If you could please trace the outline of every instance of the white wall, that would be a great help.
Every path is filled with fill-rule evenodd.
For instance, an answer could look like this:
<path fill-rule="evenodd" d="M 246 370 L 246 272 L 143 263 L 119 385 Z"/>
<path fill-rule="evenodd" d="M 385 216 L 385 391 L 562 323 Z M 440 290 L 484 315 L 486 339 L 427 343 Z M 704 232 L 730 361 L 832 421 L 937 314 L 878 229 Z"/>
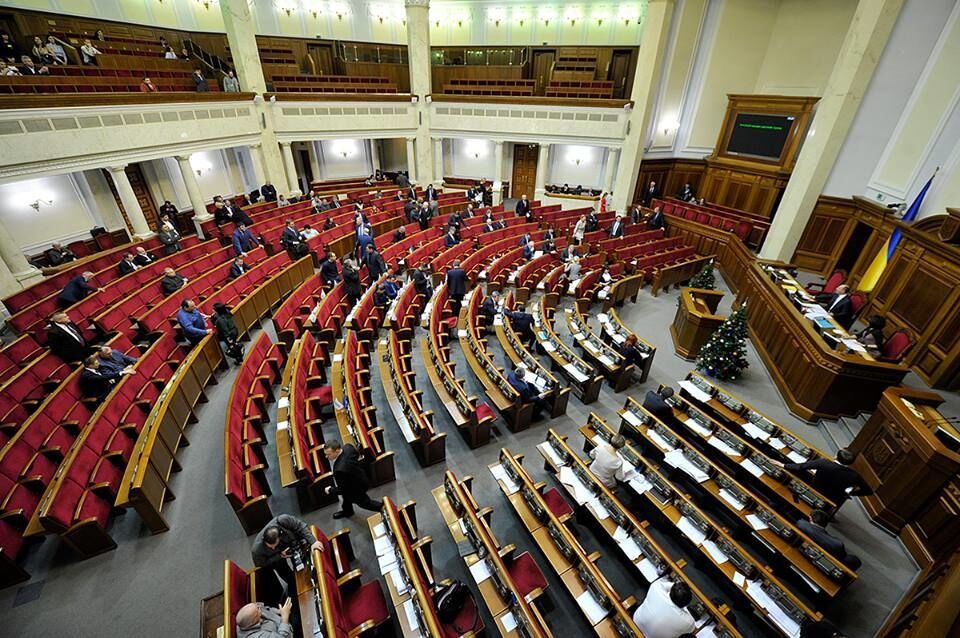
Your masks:
<path fill-rule="evenodd" d="M 495 145 L 493 141 L 478 139 L 451 139 L 449 143 L 450 153 L 449 164 L 452 176 L 467 178 L 484 178 L 493 180 L 495 172 Z"/>
<path fill-rule="evenodd" d="M 338 139 L 336 140 L 327 140 L 320 142 L 320 152 L 318 158 L 320 164 L 322 179 L 335 179 L 367 176 L 373 173 L 372 162 L 366 141 L 358 139 Z"/>
<path fill-rule="evenodd" d="M 550 170 L 547 175 L 550 180 L 546 183 L 561 184 L 568 183 L 572 188 L 580 184 L 585 188 L 602 188 L 602 181 L 605 153 L 605 149 L 601 147 L 558 144 L 550 147 Z M 575 163 L 579 158 L 580 164 Z"/>
<path fill-rule="evenodd" d="M 393 172 L 407 169 L 406 156 L 406 143 L 404 138 L 387 138 L 380 140 L 380 152 L 381 170 Z"/>
<path fill-rule="evenodd" d="M 29 253 L 45 247 L 52 242 L 67 242 L 83 237 L 89 237 L 89 230 L 100 224 L 98 219 L 93 216 L 75 182 L 69 174 L 0 184 L 0 221 L 25 253 Z M 28 205 L 38 199 L 54 202 L 49 206 L 43 203 L 38 212 Z"/>

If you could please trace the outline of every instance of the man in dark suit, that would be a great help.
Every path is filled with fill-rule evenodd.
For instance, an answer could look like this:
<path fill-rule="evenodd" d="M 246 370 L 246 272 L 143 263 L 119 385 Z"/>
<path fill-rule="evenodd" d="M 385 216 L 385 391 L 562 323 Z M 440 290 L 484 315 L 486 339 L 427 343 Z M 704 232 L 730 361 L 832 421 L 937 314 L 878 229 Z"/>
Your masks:
<path fill-rule="evenodd" d="M 156 256 L 146 251 L 141 245 L 136 248 L 136 253 L 134 257 L 134 263 L 139 267 L 145 266 L 157 260 Z"/>
<path fill-rule="evenodd" d="M 253 226 L 253 221 L 245 211 L 241 208 L 232 204 L 229 203 L 225 204 L 225 209 L 230 212 L 231 220 L 236 224 L 242 223 L 249 227 Z"/>
<path fill-rule="evenodd" d="M 265 590 L 262 594 L 258 590 L 258 599 L 270 604 L 279 604 L 282 600 L 296 591 L 296 582 L 287 560 L 295 549 L 303 550 L 324 550 L 324 546 L 311 532 L 306 522 L 287 514 L 280 514 L 268 522 L 255 538 L 251 552 L 254 565 L 262 570 L 261 574 L 268 577 L 259 579 L 258 586 L 263 585 Z M 286 593 L 280 582 L 286 583 Z"/>
<path fill-rule="evenodd" d="M 838 323 L 845 328 L 849 328 L 852 324 L 854 319 L 854 311 L 851 299 L 849 293 L 849 286 L 845 284 L 840 284 L 832 295 L 828 296 L 822 304 Z"/>
<path fill-rule="evenodd" d="M 297 259 L 307 254 L 308 250 L 305 239 L 301 232 L 296 228 L 292 219 L 287 219 L 283 233 L 281 235 L 281 244 L 293 259 Z"/>
<path fill-rule="evenodd" d="M 341 280 L 337 264 L 337 259 L 336 254 L 332 252 L 328 252 L 325 258 L 320 265 L 320 276 L 324 283 L 331 286 L 336 284 Z"/>
<path fill-rule="evenodd" d="M 485 223 L 483 230 L 486 232 L 491 232 L 499 228 L 496 222 L 492 218 Z"/>
<path fill-rule="evenodd" d="M 433 211 L 428 202 L 424 201 L 420 206 L 420 209 L 418 213 L 418 221 L 421 230 L 426 230 L 430 227 L 430 223 L 433 216 Z"/>
<path fill-rule="evenodd" d="M 665 401 L 674 395 L 674 391 L 670 386 L 665 386 L 658 391 L 651 390 L 647 392 L 641 406 L 654 416 L 669 425 L 675 425 L 677 421 L 673 414 L 673 408 Z"/>
<path fill-rule="evenodd" d="M 516 304 L 514 311 L 508 311 L 503 314 L 510 319 L 511 325 L 520 338 L 526 342 L 529 349 L 533 350 L 536 344 L 536 336 L 533 329 L 533 319 L 532 315 L 526 312 L 523 304 Z"/>
<path fill-rule="evenodd" d="M 126 354 L 107 345 L 103 345 L 97 351 L 97 355 L 101 368 L 112 368 L 118 374 L 124 373 L 128 370 L 132 372 L 132 366 L 136 364 L 137 359 Z"/>
<path fill-rule="evenodd" d="M 427 188 L 425 190 L 425 198 L 427 201 L 436 200 L 437 198 L 437 192 L 435 188 L 434 188 L 432 184 L 428 184 Z"/>
<path fill-rule="evenodd" d="M 366 252 L 364 256 L 364 263 L 366 264 L 371 283 L 375 282 L 381 278 L 388 270 L 387 265 L 381 254 L 376 249 L 374 245 L 370 244 L 366 248 Z"/>
<path fill-rule="evenodd" d="M 599 226 L 599 219 L 594 211 L 591 211 L 586 218 L 585 230 L 587 233 L 596 231 Z"/>
<path fill-rule="evenodd" d="M 232 221 L 232 215 L 231 213 L 222 202 L 217 202 L 213 213 L 215 226 L 223 226 Z"/>
<path fill-rule="evenodd" d="M 515 208 L 516 216 L 521 217 L 527 217 L 530 213 L 530 203 L 527 198 L 527 194 L 523 194 L 520 199 L 517 203 Z"/>
<path fill-rule="evenodd" d="M 492 291 L 490 295 L 485 298 L 479 309 L 479 313 L 483 317 L 485 325 L 489 326 L 493 324 L 494 319 L 498 310 L 499 302 L 499 293 L 496 291 Z"/>
<path fill-rule="evenodd" d="M 117 371 L 114 367 L 101 364 L 99 355 L 94 354 L 87 356 L 84 360 L 84 368 L 80 375 L 79 381 L 81 390 L 84 396 L 92 397 L 99 403 L 105 399 L 124 375 L 134 374 L 134 370 L 130 367 Z"/>
<path fill-rule="evenodd" d="M 608 230 L 608 233 L 611 238 L 618 238 L 623 237 L 624 231 L 624 226 L 621 215 L 616 215 L 616 216 L 612 224 Z"/>
<path fill-rule="evenodd" d="M 466 293 L 466 286 L 467 282 L 466 273 L 460 266 L 460 259 L 453 260 L 452 268 L 447 273 L 446 281 L 448 292 L 452 302 L 454 315 L 458 315 L 462 305 L 462 300 Z"/>
<path fill-rule="evenodd" d="M 406 192 L 408 198 L 413 199 L 417 199 L 416 185 L 412 184 L 407 187 Z"/>
<path fill-rule="evenodd" d="M 652 230 L 663 228 L 665 224 L 664 216 L 659 206 L 657 206 L 649 216 L 646 223 L 648 228 Z"/>
<path fill-rule="evenodd" d="M 415 289 L 417 293 L 423 295 L 427 298 L 431 297 L 433 292 L 432 280 L 429 263 L 425 262 L 412 274 Z"/>
<path fill-rule="evenodd" d="M 812 487 L 836 505 L 837 511 L 850 496 L 862 496 L 871 495 L 873 491 L 860 474 L 851 466 L 855 459 L 855 454 L 845 448 L 841 448 L 836 455 L 836 459 L 819 458 L 802 463 L 794 463 L 778 464 L 785 469 L 792 472 L 803 471 L 814 471 Z"/>
<path fill-rule="evenodd" d="M 164 271 L 164 275 L 161 279 L 161 287 L 165 294 L 169 295 L 183 287 L 188 282 L 187 278 L 180 275 L 172 268 L 167 267 Z"/>
<path fill-rule="evenodd" d="M 237 256 L 245 254 L 258 247 L 259 243 L 252 233 L 247 229 L 245 224 L 240 223 L 233 234 L 233 247 Z"/>
<path fill-rule="evenodd" d="M 646 189 L 644 190 L 643 195 L 641 200 L 644 207 L 650 207 L 653 199 L 659 196 L 659 191 L 657 188 L 655 181 L 651 181 Z"/>
<path fill-rule="evenodd" d="M 58 303 L 62 309 L 69 307 L 83 299 L 91 293 L 100 291 L 102 289 L 91 286 L 88 282 L 94 277 L 93 272 L 87 271 L 69 280 L 64 288 L 57 298 Z"/>
<path fill-rule="evenodd" d="M 842 540 L 830 534 L 826 528 L 830 521 L 830 514 L 822 510 L 816 509 L 810 512 L 809 519 L 797 521 L 797 528 L 823 549 L 846 565 L 849 569 L 856 570 L 861 566 L 862 562 L 857 556 L 848 554 Z"/>
<path fill-rule="evenodd" d="M 126 253 L 121 261 L 118 265 L 119 274 L 122 276 L 129 274 L 139 269 L 141 267 L 135 263 L 134 256 L 132 253 Z"/>
<path fill-rule="evenodd" d="M 192 78 L 195 84 L 195 88 L 196 92 L 209 92 L 209 86 L 206 79 L 202 73 L 201 69 L 198 68 L 193 71 Z"/>
<path fill-rule="evenodd" d="M 533 403 L 534 405 L 532 418 L 535 420 L 541 418 L 543 409 L 547 406 L 545 399 L 547 392 L 540 393 L 532 384 L 525 381 L 526 371 L 525 367 L 519 367 L 507 374 L 507 382 L 519 393 L 521 403 L 526 404 Z"/>
<path fill-rule="evenodd" d="M 89 353 L 90 347 L 80 327 L 71 321 L 66 312 L 57 312 L 52 315 L 46 328 L 47 344 L 53 354 L 66 362 L 82 361 Z"/>
<path fill-rule="evenodd" d="M 380 510 L 381 503 L 370 498 L 366 493 L 369 485 L 366 472 L 362 464 L 359 451 L 352 445 L 348 444 L 343 446 L 337 441 L 333 440 L 324 443 L 324 453 L 331 467 L 334 478 L 335 486 L 325 488 L 328 494 L 339 494 L 342 501 L 341 509 L 333 515 L 336 520 L 354 515 L 354 505 L 367 510 L 376 512 Z"/>
<path fill-rule="evenodd" d="M 456 245 L 459 241 L 456 235 L 455 231 L 455 227 L 450 226 L 444 238 L 444 244 L 446 248 L 450 248 Z"/>
<path fill-rule="evenodd" d="M 265 199 L 263 200 L 273 202 L 277 201 L 277 191 L 275 187 L 268 181 L 260 188 L 260 195 Z"/>
<path fill-rule="evenodd" d="M 419 208 L 419 204 L 416 200 L 412 198 L 408 198 L 406 203 L 404 205 L 404 210 L 405 216 L 408 222 L 412 222 L 416 221 L 415 214 Z"/>
<path fill-rule="evenodd" d="M 51 248 L 45 251 L 45 255 L 49 264 L 52 266 L 56 266 L 76 260 L 76 255 L 68 248 L 63 247 L 60 243 L 54 243 Z"/>
<path fill-rule="evenodd" d="M 688 202 L 696 198 L 695 197 L 694 193 L 689 183 L 685 183 L 683 187 L 676 197 L 682 201 Z"/>
<path fill-rule="evenodd" d="M 166 215 L 171 221 L 176 219 L 178 211 L 177 207 L 170 202 L 169 200 L 165 200 L 163 204 L 159 207 L 159 212 L 161 216 Z"/>
<path fill-rule="evenodd" d="M 244 259 L 242 255 L 237 255 L 234 259 L 229 270 L 229 277 L 232 279 L 239 277 L 249 270 L 250 267 L 245 264 Z"/>
<path fill-rule="evenodd" d="M 529 261 L 533 259 L 536 251 L 535 246 L 532 240 L 527 242 L 524 246 L 523 251 L 523 256 L 524 260 Z"/>

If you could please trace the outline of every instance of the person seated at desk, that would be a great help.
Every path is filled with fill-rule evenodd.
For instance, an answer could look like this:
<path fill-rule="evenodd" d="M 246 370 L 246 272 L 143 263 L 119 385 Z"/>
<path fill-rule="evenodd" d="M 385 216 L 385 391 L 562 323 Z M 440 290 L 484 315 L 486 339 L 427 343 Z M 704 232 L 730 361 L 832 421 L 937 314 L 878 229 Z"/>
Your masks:
<path fill-rule="evenodd" d="M 810 512 L 809 519 L 797 521 L 797 527 L 820 547 L 839 560 L 850 569 L 855 571 L 862 565 L 862 561 L 856 556 L 848 553 L 842 540 L 826 531 L 826 527 L 830 521 L 830 514 L 822 510 L 816 509 Z"/>
<path fill-rule="evenodd" d="M 652 415 L 668 424 L 672 424 L 676 422 L 673 412 L 673 408 L 666 401 L 674 395 L 674 391 L 670 386 L 665 386 L 658 391 L 651 390 L 647 392 L 642 403 L 642 407 L 652 414 Z"/>
<path fill-rule="evenodd" d="M 141 267 L 149 264 L 157 260 L 157 257 L 151 253 L 147 252 L 141 245 L 136 248 L 136 253 L 134 257 L 134 263 Z"/>
<path fill-rule="evenodd" d="M 108 369 L 112 369 L 116 375 L 132 373 L 133 371 L 132 366 L 136 363 L 137 359 L 126 354 L 107 345 L 103 345 L 98 349 L 97 354 L 101 368 Z"/>
<path fill-rule="evenodd" d="M 689 202 L 695 199 L 694 193 L 689 183 L 685 183 L 683 187 L 678 194 L 677 198 L 685 202 Z"/>
<path fill-rule="evenodd" d="M 622 220 L 622 216 L 618 214 L 615 218 L 612 224 L 609 228 L 607 232 L 610 238 L 619 238 L 623 237 L 624 233 L 624 225 Z"/>
<path fill-rule="evenodd" d="M 526 369 L 521 363 L 515 370 L 508 373 L 507 378 L 508 383 L 518 392 L 522 404 L 534 403 L 532 419 L 537 421 L 541 418 L 543 410 L 546 406 L 545 398 L 549 391 L 539 392 L 532 384 L 525 381 Z"/>
<path fill-rule="evenodd" d="M 532 315 L 526 312 L 523 304 L 516 304 L 514 311 L 510 311 L 503 313 L 511 320 L 511 326 L 518 335 L 527 345 L 528 349 L 533 350 L 536 344 L 536 336 L 533 327 L 533 319 Z"/>
<path fill-rule="evenodd" d="M 842 284 L 836 288 L 835 293 L 828 295 L 820 295 L 817 300 L 837 322 L 839 324 L 846 329 L 853 323 L 854 317 L 854 311 L 852 302 L 849 293 L 849 285 Z"/>
<path fill-rule="evenodd" d="M 564 276 L 570 281 L 576 281 L 580 276 L 581 269 L 580 258 L 574 254 L 569 260 L 564 267 Z"/>
<path fill-rule="evenodd" d="M 234 258 L 233 262 L 230 267 L 228 275 L 231 280 L 239 277 L 249 271 L 250 267 L 245 264 L 243 255 L 239 255 Z"/>
<path fill-rule="evenodd" d="M 391 273 L 383 284 L 386 295 L 391 300 L 395 299 L 399 293 L 399 292 L 402 287 L 396 275 Z"/>
<path fill-rule="evenodd" d="M 406 239 L 406 230 L 405 226 L 398 227 L 393 236 L 393 242 L 398 243 Z"/>
<path fill-rule="evenodd" d="M 696 621 L 687 607 L 692 601 L 692 594 L 688 586 L 682 582 L 673 582 L 666 577 L 662 577 L 651 584 L 642 603 L 633 614 L 633 620 L 645 638 L 678 638 L 684 634 L 693 632 L 696 627 Z"/>
<path fill-rule="evenodd" d="M 215 204 L 214 217 L 214 222 L 217 227 L 222 226 L 232 221 L 233 216 L 230 210 L 226 208 L 226 207 L 222 201 Z"/>
<path fill-rule="evenodd" d="M 180 275 L 172 268 L 167 267 L 164 271 L 164 275 L 161 280 L 161 287 L 165 294 L 169 295 L 183 287 L 188 282 L 187 278 Z"/>
<path fill-rule="evenodd" d="M 52 266 L 56 266 L 73 261 L 77 259 L 76 255 L 68 248 L 64 247 L 58 243 L 54 243 L 51 248 L 44 252 L 48 262 Z"/>
<path fill-rule="evenodd" d="M 630 334 L 617 349 L 618 353 L 623 357 L 625 366 L 633 364 L 639 368 L 643 364 L 644 354 L 637 348 L 638 338 L 636 334 Z"/>
<path fill-rule="evenodd" d="M 446 248 L 450 248 L 456 245 L 459 241 L 456 235 L 455 228 L 454 226 L 450 226 L 444 238 L 444 244 Z"/>
<path fill-rule="evenodd" d="M 590 470 L 604 486 L 612 490 L 616 489 L 619 481 L 624 481 L 623 462 L 618 453 L 626 444 L 624 437 L 618 434 L 613 436 L 609 443 L 602 441 L 590 451 L 589 455 L 593 460 L 589 466 Z"/>
<path fill-rule="evenodd" d="M 663 228 L 665 224 L 664 216 L 659 206 L 657 206 L 647 218 L 646 222 L 648 229 L 655 230 Z"/>
<path fill-rule="evenodd" d="M 853 452 L 845 448 L 841 448 L 837 453 L 835 461 L 824 458 L 819 458 L 802 463 L 781 463 L 774 461 L 775 464 L 791 472 L 804 471 L 809 470 L 815 473 L 811 486 L 836 505 L 836 510 L 829 514 L 835 515 L 837 511 L 850 496 L 868 496 L 874 492 L 859 473 L 851 466 L 856 458 Z"/>
<path fill-rule="evenodd" d="M 336 228 L 336 224 L 331 217 L 328 217 L 324 224 L 322 228 L 325 231 L 335 228 Z"/>
<path fill-rule="evenodd" d="M 310 224 L 306 224 L 301 231 L 302 236 L 303 235 L 304 239 L 308 241 L 320 235 L 319 231 L 315 231 Z"/>
<path fill-rule="evenodd" d="M 599 226 L 599 219 L 594 211 L 590 211 L 587 216 L 586 219 L 585 231 L 588 233 L 593 232 L 597 230 Z"/>
<path fill-rule="evenodd" d="M 536 250 L 533 241 L 527 241 L 523 249 L 523 257 L 525 261 L 530 261 L 534 258 Z"/>
<path fill-rule="evenodd" d="M 878 315 L 874 315 L 869 318 L 867 327 L 862 330 L 856 335 L 857 341 L 861 343 L 866 349 L 869 354 L 876 357 L 882 354 L 885 341 L 885 337 L 883 331 L 886 325 L 886 321 L 884 317 Z"/>

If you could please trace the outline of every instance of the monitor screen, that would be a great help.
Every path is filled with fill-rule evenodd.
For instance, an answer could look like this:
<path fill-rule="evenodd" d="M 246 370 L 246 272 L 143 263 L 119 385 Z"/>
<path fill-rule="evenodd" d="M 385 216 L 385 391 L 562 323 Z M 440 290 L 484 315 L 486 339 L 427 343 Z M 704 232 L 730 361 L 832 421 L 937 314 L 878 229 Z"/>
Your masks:
<path fill-rule="evenodd" d="M 791 116 L 765 115 L 745 113 L 737 113 L 733 128 L 727 148 L 727 154 L 742 155 L 775 159 L 780 157 L 795 118 Z"/>

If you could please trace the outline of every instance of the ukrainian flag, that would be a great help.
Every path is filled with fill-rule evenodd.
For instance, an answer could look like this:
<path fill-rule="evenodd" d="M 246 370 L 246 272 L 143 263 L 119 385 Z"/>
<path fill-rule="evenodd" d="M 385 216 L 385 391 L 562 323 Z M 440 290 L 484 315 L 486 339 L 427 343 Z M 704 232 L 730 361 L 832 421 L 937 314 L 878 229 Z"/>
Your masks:
<path fill-rule="evenodd" d="M 868 293 L 875 287 L 888 263 L 892 260 L 893 255 L 902 236 L 901 229 L 896 227 L 885 245 L 881 248 L 859 283 L 857 289 Z M 906 222 L 911 222 L 916 218 L 924 198 L 927 193 L 936 174 L 936 170 L 919 193 L 903 217 L 901 221 Z"/>

